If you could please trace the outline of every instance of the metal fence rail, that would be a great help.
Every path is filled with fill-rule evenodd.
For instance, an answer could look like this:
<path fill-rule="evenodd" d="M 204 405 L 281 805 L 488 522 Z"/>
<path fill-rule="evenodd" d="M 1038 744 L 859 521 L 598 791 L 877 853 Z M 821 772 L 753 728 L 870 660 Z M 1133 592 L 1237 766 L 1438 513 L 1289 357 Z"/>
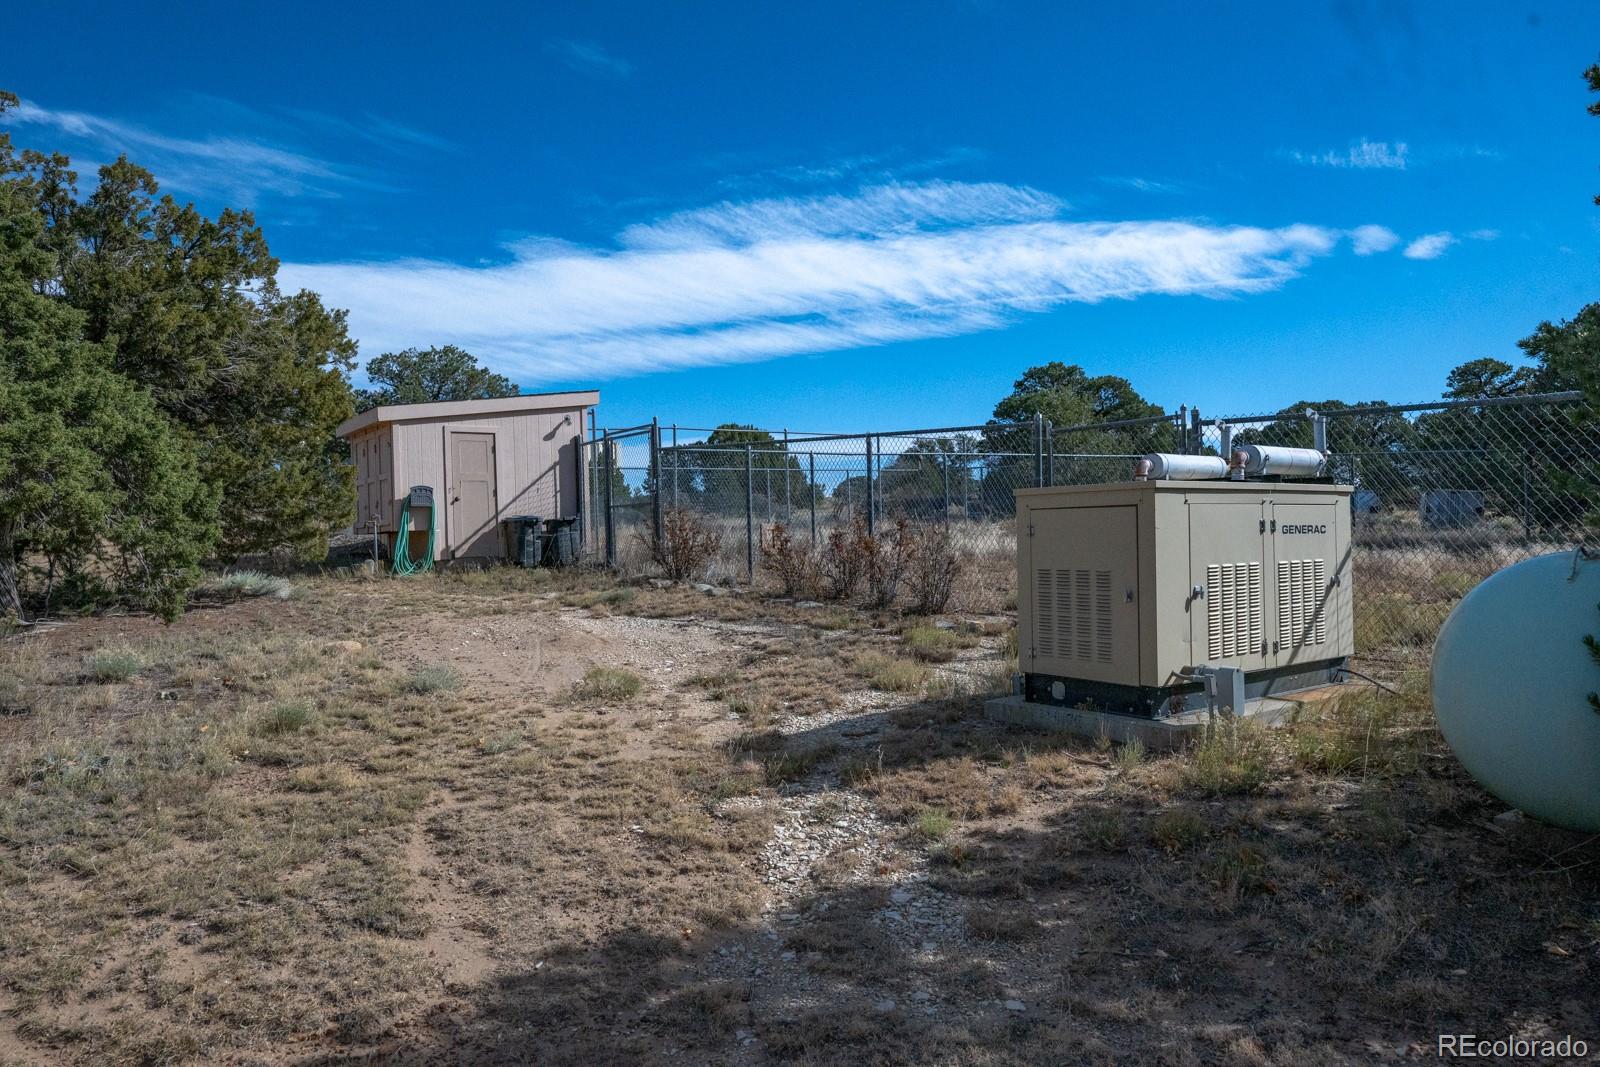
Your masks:
<path fill-rule="evenodd" d="M 1424 651 L 1449 608 L 1480 578 L 1512 562 L 1590 538 L 1591 486 L 1600 486 L 1600 421 L 1576 393 L 1235 416 L 1205 421 L 1194 408 L 1146 419 L 1056 427 L 1045 420 L 848 434 L 686 429 L 652 424 L 596 433 L 585 443 L 583 541 L 590 556 L 627 570 L 648 569 L 650 544 L 670 511 L 685 508 L 722 532 L 723 552 L 712 577 L 751 580 L 759 567 L 760 533 L 776 523 L 820 546 L 834 528 L 859 520 L 875 531 L 888 522 L 942 523 L 968 558 L 1008 570 L 1014 549 L 1014 492 L 1028 486 L 1091 484 L 1127 480 L 1138 457 L 1151 451 L 1221 454 L 1244 442 L 1325 448 L 1334 479 L 1357 487 L 1352 498 L 1359 648 L 1370 656 L 1414 657 Z"/>

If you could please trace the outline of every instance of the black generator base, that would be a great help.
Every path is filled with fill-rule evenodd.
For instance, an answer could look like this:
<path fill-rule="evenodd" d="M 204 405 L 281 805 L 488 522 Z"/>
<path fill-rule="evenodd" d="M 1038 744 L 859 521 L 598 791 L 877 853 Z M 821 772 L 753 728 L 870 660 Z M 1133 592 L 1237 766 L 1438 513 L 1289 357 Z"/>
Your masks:
<path fill-rule="evenodd" d="M 1198 681 L 1165 686 L 1132 686 L 1041 674 L 1025 674 L 1023 678 L 1022 696 L 1031 703 L 1106 712 L 1153 719 L 1160 719 L 1185 712 L 1206 709 L 1206 700 L 1203 683 Z M 1281 696 L 1342 682 L 1347 661 L 1339 659 L 1254 671 L 1246 674 L 1245 693 L 1247 699 Z"/>

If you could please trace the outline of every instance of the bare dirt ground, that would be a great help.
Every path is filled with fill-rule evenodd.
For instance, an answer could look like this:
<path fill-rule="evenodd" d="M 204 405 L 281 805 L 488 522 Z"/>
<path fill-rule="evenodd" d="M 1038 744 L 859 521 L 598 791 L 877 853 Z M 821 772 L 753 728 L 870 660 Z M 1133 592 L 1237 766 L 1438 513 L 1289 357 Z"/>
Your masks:
<path fill-rule="evenodd" d="M 1009 674 L 1009 616 L 984 614 L 921 620 L 686 586 L 501 571 L 394 581 L 302 579 L 293 597 L 199 607 L 170 628 L 144 618 L 93 618 L 0 646 L 0 1064 L 78 1063 L 918 1063 L 1338 1064 L 1433 1059 L 1436 1033 L 1582 1037 L 1600 1048 L 1600 845 L 1512 817 L 1464 777 L 1440 742 L 1415 676 L 1394 677 L 1404 696 L 1357 690 L 1281 732 L 1223 731 L 1194 752 L 1160 756 L 996 727 L 980 718 L 981 698 Z"/>

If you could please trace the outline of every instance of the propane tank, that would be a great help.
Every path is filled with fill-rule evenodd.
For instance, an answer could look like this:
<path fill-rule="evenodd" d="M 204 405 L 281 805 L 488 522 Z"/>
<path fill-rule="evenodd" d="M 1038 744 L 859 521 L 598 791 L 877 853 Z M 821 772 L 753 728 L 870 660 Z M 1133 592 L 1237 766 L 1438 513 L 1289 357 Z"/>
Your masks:
<path fill-rule="evenodd" d="M 1317 477 L 1322 474 L 1326 461 L 1324 454 L 1315 449 L 1243 444 L 1235 447 L 1245 454 L 1244 473 L 1249 476 Z"/>
<path fill-rule="evenodd" d="M 1452 611 L 1437 637 L 1432 662 L 1432 696 L 1439 727 L 1460 762 L 1484 787 L 1511 806 L 1548 822 L 1579 831 L 1600 832 L 1600 713 L 1591 704 L 1588 695 L 1600 689 L 1600 668 L 1583 641 L 1585 634 L 1600 634 L 1600 561 L 1578 551 L 1534 557 L 1498 572 L 1474 588 Z"/>
<path fill-rule="evenodd" d="M 1228 464 L 1222 457 L 1160 453 L 1149 453 L 1144 456 L 1138 466 L 1138 470 L 1146 472 L 1143 476 L 1153 479 L 1185 480 L 1225 479 L 1228 472 Z"/>

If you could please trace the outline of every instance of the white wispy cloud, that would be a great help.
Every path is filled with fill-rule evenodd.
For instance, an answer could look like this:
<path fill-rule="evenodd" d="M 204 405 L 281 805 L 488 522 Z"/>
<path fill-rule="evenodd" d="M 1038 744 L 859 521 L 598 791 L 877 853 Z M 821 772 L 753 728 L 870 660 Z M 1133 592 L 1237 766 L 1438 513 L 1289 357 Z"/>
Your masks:
<path fill-rule="evenodd" d="M 76 143 L 72 155 L 82 161 L 84 145 L 97 156 L 125 155 L 153 172 L 161 184 L 192 193 L 223 195 L 237 206 L 253 206 L 262 194 L 320 198 L 338 196 L 349 187 L 382 188 L 376 175 L 358 167 L 328 161 L 266 137 L 230 136 L 185 137 L 166 133 L 139 122 L 76 111 L 53 109 L 26 100 L 4 115 L 4 123 L 47 128 L 57 137 Z M 228 102 L 198 97 L 200 106 L 225 109 L 231 119 L 247 118 L 256 128 L 268 127 L 281 134 L 292 128 L 317 130 L 347 140 L 356 138 L 393 150 L 403 147 L 446 148 L 448 143 L 402 124 L 372 116 L 354 122 L 306 111 L 285 111 L 295 122 Z"/>
<path fill-rule="evenodd" d="M 1285 153 L 1290 160 L 1305 165 L 1346 169 L 1393 169 L 1402 170 L 1406 168 L 1410 150 L 1406 142 L 1376 142 L 1363 138 L 1353 141 L 1346 149 L 1316 152 L 1292 150 Z"/>
<path fill-rule="evenodd" d="M 625 228 L 619 238 L 621 245 L 634 248 L 678 248 L 714 245 L 733 246 L 804 237 L 871 237 L 954 226 L 1051 218 L 1067 207 L 1055 197 L 1030 188 L 1002 184 L 936 181 L 921 183 L 889 183 L 865 188 L 852 195 L 772 198 L 743 202 L 725 201 L 714 206 L 675 213 L 658 220 Z"/>
<path fill-rule="evenodd" d="M 26 100 L 4 116 L 11 123 L 52 127 L 59 132 L 117 152 L 125 152 L 157 173 L 158 177 L 192 189 L 235 193 L 265 191 L 286 195 L 327 195 L 327 186 L 351 180 L 331 164 L 305 154 L 243 138 L 232 137 L 184 138 L 167 135 L 137 124 L 81 112 L 48 109 Z"/>
<path fill-rule="evenodd" d="M 940 182 L 867 187 L 851 195 L 727 202 L 626 228 L 611 248 L 586 248 L 555 241 L 522 241 L 508 263 L 479 267 L 424 260 L 283 265 L 283 284 L 313 288 L 350 313 L 351 328 L 369 354 L 416 344 L 457 343 L 524 381 L 609 377 L 654 370 L 853 348 L 991 329 L 1062 304 L 1163 294 L 1223 297 L 1275 289 L 1341 242 L 1344 232 L 1312 225 L 1265 228 L 1176 221 L 1067 221 L 1054 197 L 1023 186 Z"/>
<path fill-rule="evenodd" d="M 1350 231 L 1353 251 L 1358 255 L 1365 256 L 1388 251 L 1399 243 L 1400 238 L 1389 228 L 1379 225 L 1368 224 L 1357 227 Z"/>
<path fill-rule="evenodd" d="M 1407 244 L 1402 254 L 1407 258 L 1418 260 L 1432 260 L 1442 255 L 1453 245 L 1457 243 L 1457 238 L 1448 232 L 1438 232 L 1417 237 Z"/>
<path fill-rule="evenodd" d="M 1154 179 L 1136 176 L 1102 176 L 1099 180 L 1104 184 L 1128 188 L 1140 192 L 1158 194 L 1177 194 L 1186 190 L 1186 185 L 1180 182 L 1162 179 Z"/>
<path fill-rule="evenodd" d="M 607 78 L 624 79 L 632 75 L 633 67 L 630 62 L 609 52 L 596 43 L 562 39 L 549 42 L 549 49 L 572 69 L 588 75 Z"/>
<path fill-rule="evenodd" d="M 303 109 L 289 109 L 286 113 L 305 124 L 345 138 L 355 138 L 391 151 L 409 148 L 418 148 L 443 151 L 452 149 L 456 146 L 445 138 L 394 120 L 367 113 L 353 120 L 321 112 Z"/>

